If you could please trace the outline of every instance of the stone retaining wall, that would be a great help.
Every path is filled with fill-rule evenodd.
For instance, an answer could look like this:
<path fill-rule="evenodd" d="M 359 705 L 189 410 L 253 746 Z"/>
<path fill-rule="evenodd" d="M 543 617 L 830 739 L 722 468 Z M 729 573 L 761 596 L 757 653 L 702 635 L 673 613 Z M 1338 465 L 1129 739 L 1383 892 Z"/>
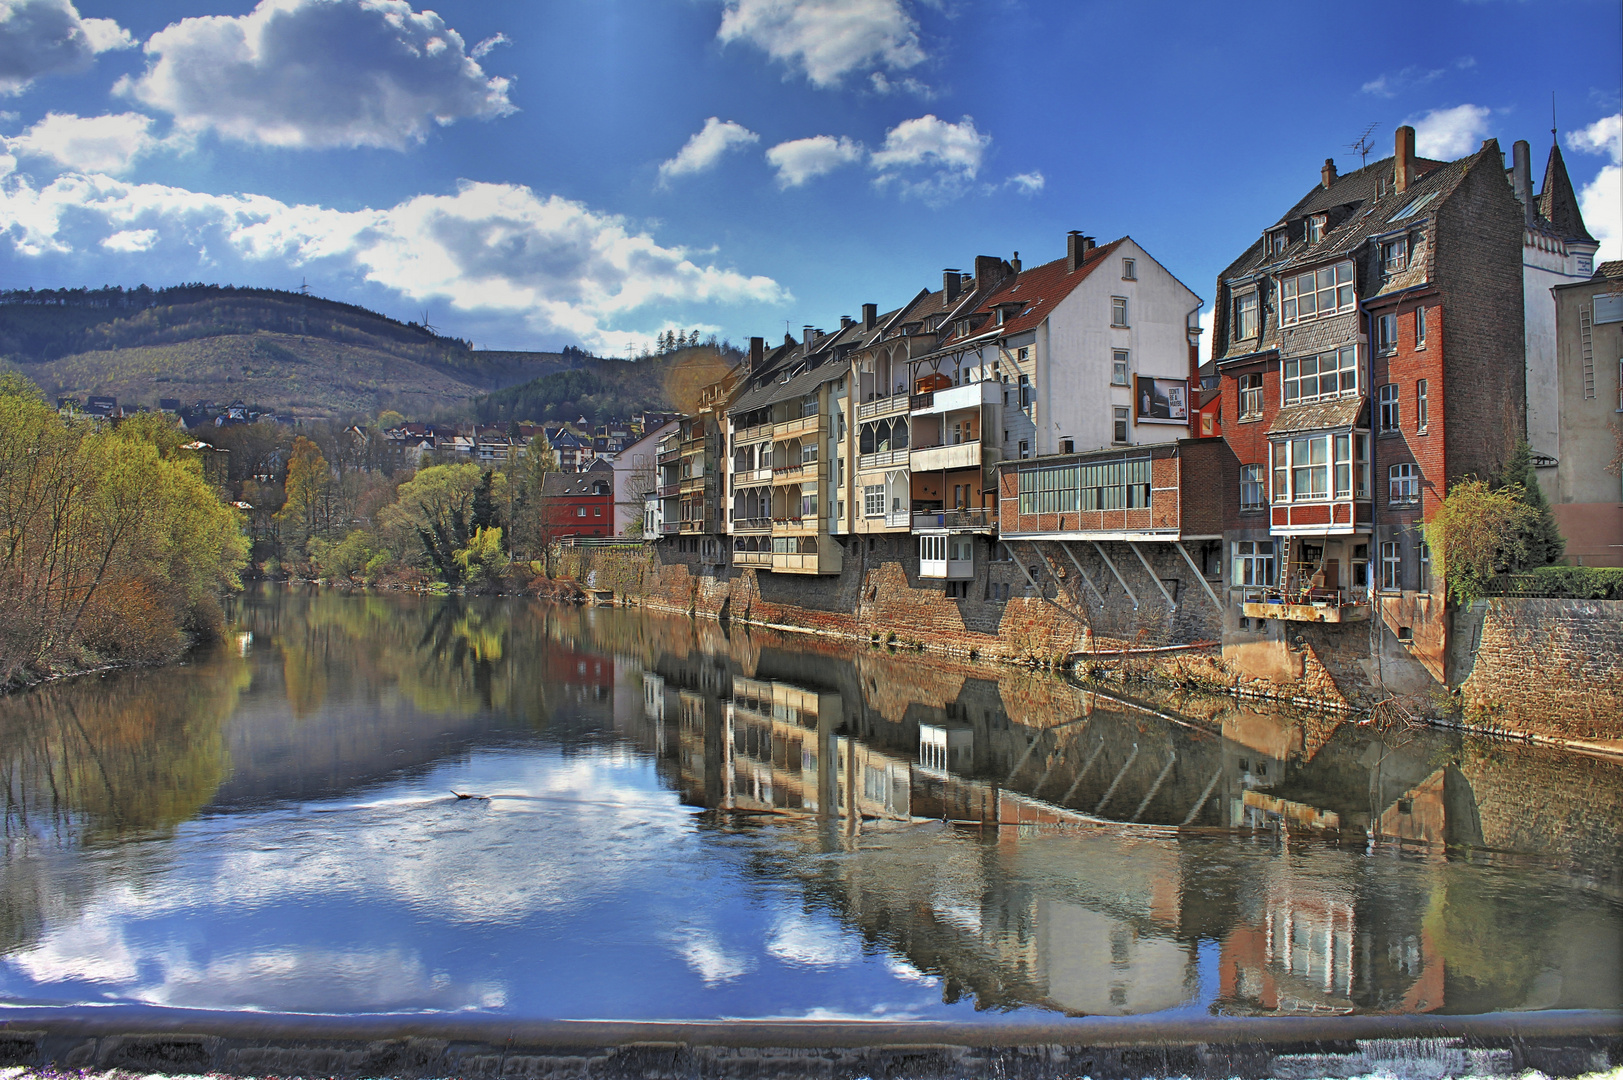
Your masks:
<path fill-rule="evenodd" d="M 1623 601 L 1496 598 L 1477 602 L 1469 614 L 1473 627 L 1475 662 L 1460 687 L 1469 718 L 1507 731 L 1583 740 L 1623 740 Z"/>

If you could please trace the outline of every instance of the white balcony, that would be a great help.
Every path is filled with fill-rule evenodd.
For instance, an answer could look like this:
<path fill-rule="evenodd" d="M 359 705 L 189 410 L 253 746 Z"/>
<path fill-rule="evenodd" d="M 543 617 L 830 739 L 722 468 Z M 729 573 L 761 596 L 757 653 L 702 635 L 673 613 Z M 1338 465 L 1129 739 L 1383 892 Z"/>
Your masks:
<path fill-rule="evenodd" d="M 958 444 L 912 449 L 909 460 L 909 466 L 912 471 L 938 471 L 977 467 L 982 464 L 982 444 L 978 440 Z"/>
<path fill-rule="evenodd" d="M 984 404 L 1001 404 L 1004 384 L 999 381 L 984 380 L 916 395 L 916 401 L 911 413 L 915 415 L 941 414 L 963 409 L 976 408 Z"/>
<path fill-rule="evenodd" d="M 958 559 L 930 560 L 920 559 L 919 577 L 925 579 L 968 580 L 974 577 L 973 559 Z"/>

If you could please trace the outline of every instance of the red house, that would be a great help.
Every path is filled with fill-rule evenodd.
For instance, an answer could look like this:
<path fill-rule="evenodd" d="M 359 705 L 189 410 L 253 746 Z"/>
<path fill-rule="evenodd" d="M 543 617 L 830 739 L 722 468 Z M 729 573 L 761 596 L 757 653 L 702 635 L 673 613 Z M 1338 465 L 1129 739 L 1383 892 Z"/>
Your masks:
<path fill-rule="evenodd" d="M 614 530 L 613 491 L 613 468 L 611 462 L 598 458 L 585 471 L 577 473 L 554 472 L 547 475 L 543 484 L 544 506 L 542 511 L 548 535 L 553 538 L 611 536 Z"/>

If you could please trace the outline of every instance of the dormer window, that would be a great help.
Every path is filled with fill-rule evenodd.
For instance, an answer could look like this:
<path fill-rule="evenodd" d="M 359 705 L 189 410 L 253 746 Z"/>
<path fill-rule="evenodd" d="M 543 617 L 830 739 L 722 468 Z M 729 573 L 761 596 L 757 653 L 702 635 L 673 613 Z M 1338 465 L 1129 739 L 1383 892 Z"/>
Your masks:
<path fill-rule="evenodd" d="M 1307 223 L 1307 242 L 1311 245 L 1317 244 L 1323 241 L 1327 220 L 1327 216 L 1323 214 L 1317 214 L 1309 217 Z"/>
<path fill-rule="evenodd" d="M 1287 245 L 1287 235 L 1285 229 L 1279 229 L 1272 232 L 1268 235 L 1268 245 L 1271 252 L 1276 255 L 1283 253 Z"/>
<path fill-rule="evenodd" d="M 1383 271 L 1388 274 L 1399 272 L 1406 268 L 1408 259 L 1408 240 L 1406 235 L 1389 240 L 1380 243 L 1380 254 Z"/>
<path fill-rule="evenodd" d="M 1281 323 L 1287 325 L 1318 316 L 1352 310 L 1355 301 L 1353 284 L 1352 263 L 1342 262 L 1333 266 L 1283 278 L 1280 282 Z"/>

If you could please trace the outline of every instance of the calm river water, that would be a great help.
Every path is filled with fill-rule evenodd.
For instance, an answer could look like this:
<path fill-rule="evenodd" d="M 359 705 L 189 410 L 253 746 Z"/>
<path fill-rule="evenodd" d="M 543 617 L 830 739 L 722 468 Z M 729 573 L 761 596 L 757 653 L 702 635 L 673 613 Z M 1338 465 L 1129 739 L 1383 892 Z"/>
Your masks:
<path fill-rule="evenodd" d="M 1623 876 L 1618 865 L 1623 766 L 1433 731 L 1385 731 L 1225 699 L 1121 696 L 1040 676 L 619 611 L 565 609 L 518 601 L 343 594 L 270 587 L 237 602 L 231 639 L 178 667 L 71 681 L 0 701 L 0 764 L 7 788 L 0 876 L 0 1004 L 133 1004 L 324 1013 L 479 1011 L 529 1018 L 620 1019 L 780 1018 L 984 1019 L 1045 1016 L 1454 1012 L 1623 1007 Z"/>

